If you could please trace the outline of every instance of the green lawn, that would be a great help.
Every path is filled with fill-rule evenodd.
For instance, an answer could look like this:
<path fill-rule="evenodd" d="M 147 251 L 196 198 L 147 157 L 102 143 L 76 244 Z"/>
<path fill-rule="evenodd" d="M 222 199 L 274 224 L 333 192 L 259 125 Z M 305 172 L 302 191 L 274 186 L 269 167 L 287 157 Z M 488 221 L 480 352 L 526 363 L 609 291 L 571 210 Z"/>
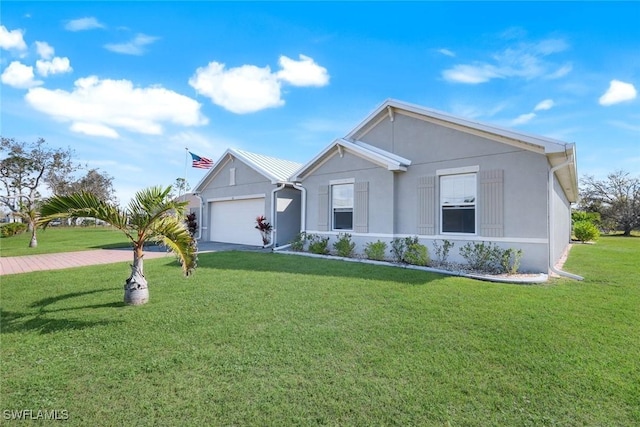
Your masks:
<path fill-rule="evenodd" d="M 586 276 L 584 283 L 561 278 L 545 285 L 531 286 L 496 284 L 402 269 L 266 253 L 235 252 L 202 254 L 195 276 L 185 279 L 172 259 L 149 260 L 145 263 L 152 301 L 143 307 L 122 306 L 122 285 L 130 270 L 127 263 L 2 277 L 1 410 L 68 410 L 70 425 L 191 425 L 286 426 L 290 425 L 563 426 L 640 426 L 640 278 L 638 274 L 640 238 L 603 237 L 596 245 L 575 245 L 565 269 Z"/>
<path fill-rule="evenodd" d="M 127 247 L 129 243 L 123 233 L 110 227 L 50 227 L 45 230 L 38 230 L 37 237 L 39 245 L 35 248 L 28 247 L 32 235 L 28 232 L 19 235 L 0 239 L 0 256 L 18 256 L 36 254 L 53 253 L 88 250 L 104 248 Z"/>

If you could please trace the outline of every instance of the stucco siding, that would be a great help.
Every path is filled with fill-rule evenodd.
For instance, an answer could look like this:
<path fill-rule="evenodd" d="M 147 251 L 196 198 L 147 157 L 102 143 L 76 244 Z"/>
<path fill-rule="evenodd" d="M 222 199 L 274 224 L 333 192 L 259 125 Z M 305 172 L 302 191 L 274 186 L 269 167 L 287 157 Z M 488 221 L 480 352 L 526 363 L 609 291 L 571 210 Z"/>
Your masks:
<path fill-rule="evenodd" d="M 275 220 L 271 219 L 275 224 L 276 236 L 275 246 L 281 246 L 290 243 L 301 230 L 301 191 L 287 187 L 276 192 L 276 216 Z"/>
<path fill-rule="evenodd" d="M 391 202 L 394 196 L 393 173 L 379 166 L 348 152 L 344 152 L 342 157 L 337 153 L 331 157 L 302 182 L 307 191 L 306 226 L 307 230 L 316 230 L 319 219 L 318 214 L 320 207 L 320 203 L 318 195 L 320 186 L 328 186 L 332 180 L 352 179 L 356 182 L 369 182 L 368 189 L 369 193 L 368 200 L 368 229 L 381 233 L 393 233 L 393 207 Z M 329 203 L 328 209 L 332 208 Z"/>
<path fill-rule="evenodd" d="M 552 194 L 552 210 L 551 212 L 553 225 L 552 230 L 552 258 L 551 262 L 555 264 L 563 254 L 570 242 L 571 236 L 571 207 L 558 181 L 554 179 L 554 184 Z"/>

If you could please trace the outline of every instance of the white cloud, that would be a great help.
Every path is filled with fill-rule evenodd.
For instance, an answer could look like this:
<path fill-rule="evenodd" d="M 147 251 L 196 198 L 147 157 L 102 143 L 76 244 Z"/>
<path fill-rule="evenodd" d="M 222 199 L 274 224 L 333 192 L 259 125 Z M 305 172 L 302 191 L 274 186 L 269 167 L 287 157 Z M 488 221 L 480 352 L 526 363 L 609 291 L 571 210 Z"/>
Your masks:
<path fill-rule="evenodd" d="M 491 61 L 483 61 L 470 64 L 458 64 L 442 72 L 443 78 L 448 81 L 457 83 L 474 84 L 484 83 L 492 79 L 516 77 L 530 79 L 542 77 L 547 78 L 559 78 L 571 71 L 571 65 L 565 65 L 554 71 L 558 66 L 546 60 L 547 56 L 567 50 L 568 46 L 562 39 L 548 39 L 535 43 L 521 43 L 491 55 Z"/>
<path fill-rule="evenodd" d="M 213 103 L 237 114 L 251 113 L 265 109 L 282 106 L 286 103 L 282 98 L 282 83 L 288 83 L 294 86 L 323 86 L 329 83 L 329 76 L 326 69 L 318 64 L 311 58 L 301 54 L 299 62 L 283 55 L 279 59 L 281 70 L 277 72 L 272 72 L 269 66 L 261 67 L 246 64 L 241 66 L 227 69 L 225 64 L 213 61 L 205 67 L 199 67 L 189 80 L 189 84 L 200 94 L 209 97 Z"/>
<path fill-rule="evenodd" d="M 129 80 L 101 80 L 94 75 L 86 78 L 78 79 L 72 92 L 42 88 L 30 89 L 25 98 L 32 107 L 62 122 L 71 122 L 71 130 L 80 133 L 115 138 L 119 135 L 116 129 L 122 129 L 137 133 L 159 135 L 163 133 L 163 123 L 171 123 L 184 126 L 194 126 L 207 124 L 209 120 L 200 113 L 201 104 L 190 98 L 157 86 L 136 89 Z"/>
<path fill-rule="evenodd" d="M 37 60 L 36 65 L 37 72 L 41 75 L 45 77 L 51 74 L 57 74 L 71 72 L 73 68 L 70 66 L 70 62 L 68 58 L 54 57 L 51 61 Z"/>
<path fill-rule="evenodd" d="M 310 57 L 300 54 L 299 61 L 294 60 L 283 55 L 279 59 L 279 64 L 282 68 L 277 74 L 277 78 L 285 81 L 295 86 L 316 86 L 320 87 L 328 84 L 329 80 L 327 69 L 319 65 Z"/>
<path fill-rule="evenodd" d="M 452 68 L 443 71 L 443 77 L 448 81 L 461 83 L 474 84 L 483 83 L 495 78 L 500 78 L 505 77 L 500 74 L 496 68 L 488 64 L 483 64 L 481 65 L 457 65 Z"/>
<path fill-rule="evenodd" d="M 45 60 L 49 60 L 50 59 L 54 56 L 55 52 L 54 48 L 47 43 L 45 42 L 37 41 L 35 42 L 36 46 L 37 52 L 40 57 Z"/>
<path fill-rule="evenodd" d="M 207 66 L 198 68 L 194 76 L 189 79 L 189 84 L 200 94 L 207 96 L 216 104 L 232 112 L 240 114 L 255 112 L 263 109 L 281 106 L 285 104 L 281 97 L 281 88 L 280 83 L 268 66 L 263 68 L 252 65 L 246 65 L 226 70 L 224 64 L 216 62 L 210 62 Z"/>
<path fill-rule="evenodd" d="M 558 79 L 563 77 L 567 75 L 571 72 L 573 68 L 572 64 L 565 64 L 558 68 L 558 69 L 545 77 L 548 79 Z"/>
<path fill-rule="evenodd" d="M 448 49 L 444 48 L 440 49 L 438 49 L 438 52 L 446 56 L 453 57 L 455 57 L 456 56 L 454 52 Z"/>
<path fill-rule="evenodd" d="M 138 34 L 130 41 L 125 43 L 117 44 L 106 44 L 104 47 L 108 50 L 118 53 L 132 55 L 141 55 L 145 53 L 144 47 L 154 42 L 160 38 L 156 37 L 150 36 L 143 34 Z"/>
<path fill-rule="evenodd" d="M 65 29 L 69 31 L 81 31 L 94 29 L 105 28 L 105 26 L 101 23 L 94 17 L 85 17 L 77 19 L 68 21 L 66 25 L 65 24 Z"/>
<path fill-rule="evenodd" d="M 524 124 L 530 121 L 537 116 L 536 115 L 535 113 L 526 113 L 528 114 L 523 114 L 517 117 L 516 119 L 512 120 L 511 125 L 519 125 Z"/>
<path fill-rule="evenodd" d="M 23 38 L 23 31 L 19 29 L 9 31 L 4 25 L 0 25 L 0 48 L 7 50 L 12 50 L 23 51 L 27 50 L 27 46 Z"/>
<path fill-rule="evenodd" d="M 555 104 L 553 100 L 551 99 L 545 99 L 537 104 L 534 109 L 534 111 L 538 111 L 547 110 L 551 109 Z"/>
<path fill-rule="evenodd" d="M 612 80 L 608 89 L 599 99 L 600 105 L 607 106 L 613 105 L 618 103 L 635 99 L 637 95 L 637 91 L 633 84 L 627 83 L 617 80 Z"/>
<path fill-rule="evenodd" d="M 25 89 L 34 87 L 42 84 L 43 82 L 35 79 L 35 76 L 33 71 L 33 67 L 25 65 L 17 61 L 13 61 L 3 72 L 0 79 L 4 84 L 17 88 Z"/>

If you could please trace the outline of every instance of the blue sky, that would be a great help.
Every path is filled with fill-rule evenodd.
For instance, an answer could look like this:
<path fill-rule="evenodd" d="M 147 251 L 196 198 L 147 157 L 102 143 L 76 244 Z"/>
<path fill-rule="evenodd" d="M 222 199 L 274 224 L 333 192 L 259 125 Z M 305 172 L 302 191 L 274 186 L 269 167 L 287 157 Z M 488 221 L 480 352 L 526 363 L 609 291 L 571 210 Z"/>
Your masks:
<path fill-rule="evenodd" d="M 122 203 L 127 201 L 135 191 L 154 184 L 168 185 L 185 174 L 185 149 L 214 160 L 230 147 L 305 163 L 337 137 L 342 137 L 388 97 L 479 121 L 577 143 L 578 173 L 601 177 L 620 168 L 640 177 L 640 3 L 586 2 L 407 2 L 229 3 L 207 2 L 3 2 L 0 17 L 1 135 L 31 142 L 42 136 L 52 147 L 72 147 L 76 160 L 114 176 L 114 186 Z M 188 167 L 187 179 L 193 187 L 207 171 Z"/>

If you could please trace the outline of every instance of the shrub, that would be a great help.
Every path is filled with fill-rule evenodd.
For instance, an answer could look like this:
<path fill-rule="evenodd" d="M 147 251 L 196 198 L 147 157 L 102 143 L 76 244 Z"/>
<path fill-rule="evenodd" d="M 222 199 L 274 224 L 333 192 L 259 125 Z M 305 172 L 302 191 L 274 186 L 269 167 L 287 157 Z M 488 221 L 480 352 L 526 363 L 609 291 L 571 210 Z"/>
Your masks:
<path fill-rule="evenodd" d="M 592 223 L 588 221 L 577 221 L 574 225 L 574 234 L 577 239 L 583 242 L 597 240 L 600 234 L 598 228 Z"/>
<path fill-rule="evenodd" d="M 500 265 L 503 272 L 510 274 L 516 274 L 519 269 L 521 259 L 523 255 L 523 251 L 521 249 L 515 250 L 510 248 L 505 250 L 501 251 L 500 260 Z"/>
<path fill-rule="evenodd" d="M 460 248 L 459 252 L 473 270 L 488 272 L 495 271 L 501 260 L 502 250 L 494 244 L 482 242 L 469 242 Z"/>
<path fill-rule="evenodd" d="M 393 238 L 391 245 L 391 251 L 392 257 L 394 262 L 398 263 L 402 263 L 404 258 L 404 254 L 406 250 L 406 246 L 405 239 L 401 238 Z"/>
<path fill-rule="evenodd" d="M 405 254 L 403 259 L 405 263 L 413 265 L 426 266 L 429 262 L 428 250 L 425 245 L 423 245 L 418 242 L 416 237 L 414 241 L 407 242 Z"/>
<path fill-rule="evenodd" d="M 23 223 L 15 222 L 14 223 L 10 223 L 3 225 L 0 229 L 0 237 L 8 237 L 23 233 L 27 230 L 27 225 Z"/>
<path fill-rule="evenodd" d="M 437 258 L 437 262 L 441 264 L 445 264 L 449 254 L 450 249 L 456 245 L 448 240 L 443 240 L 441 246 L 435 240 L 433 243 L 434 251 Z"/>
<path fill-rule="evenodd" d="M 195 213 L 191 213 L 187 215 L 186 216 L 186 224 L 189 231 L 192 236 L 196 235 L 197 228 L 196 215 Z"/>
<path fill-rule="evenodd" d="M 574 211 L 572 211 L 571 216 L 572 224 L 582 221 L 586 221 L 590 222 L 598 228 L 601 224 L 601 216 L 599 212 Z"/>
<path fill-rule="evenodd" d="M 392 239 L 392 246 L 391 251 L 394 262 L 411 264 L 416 265 L 427 265 L 429 261 L 428 252 L 426 246 L 420 244 L 416 235 L 415 237 L 397 238 Z"/>
<path fill-rule="evenodd" d="M 364 251 L 367 258 L 373 260 L 381 261 L 385 260 L 385 257 L 387 246 L 385 242 L 379 240 L 374 243 L 370 242 L 366 244 Z"/>
<path fill-rule="evenodd" d="M 323 237 L 316 235 L 308 235 L 307 238 L 309 241 L 309 252 L 317 254 L 325 255 L 329 253 L 328 245 L 329 237 Z"/>
<path fill-rule="evenodd" d="M 305 232 L 301 232 L 296 235 L 294 239 L 290 244 L 290 246 L 293 251 L 300 252 L 304 251 L 307 238 L 307 236 Z"/>
<path fill-rule="evenodd" d="M 351 242 L 351 235 L 348 233 L 340 233 L 338 236 L 338 240 L 333 244 L 333 248 L 335 249 L 338 256 L 348 258 L 353 257 L 354 253 L 355 246 L 355 242 Z"/>

